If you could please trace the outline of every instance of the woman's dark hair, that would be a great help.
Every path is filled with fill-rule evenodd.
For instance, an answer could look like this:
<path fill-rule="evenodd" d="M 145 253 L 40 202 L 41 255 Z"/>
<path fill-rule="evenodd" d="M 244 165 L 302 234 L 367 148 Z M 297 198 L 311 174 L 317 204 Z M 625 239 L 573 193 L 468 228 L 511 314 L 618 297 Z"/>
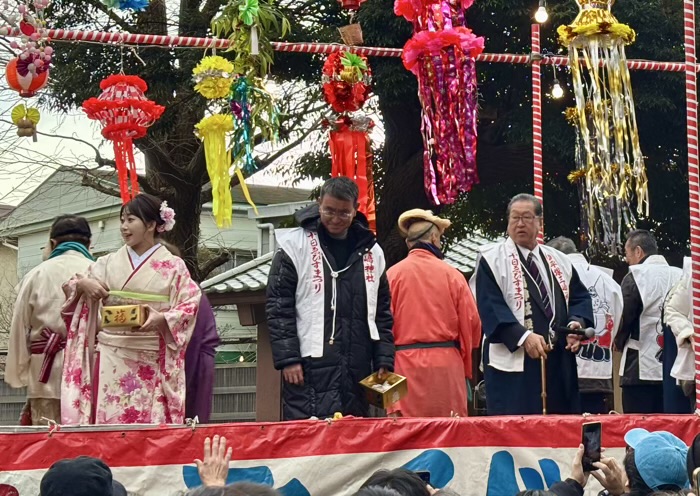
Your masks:
<path fill-rule="evenodd" d="M 161 217 L 160 209 L 162 202 L 159 198 L 145 193 L 141 193 L 123 205 L 120 212 L 120 218 L 125 215 L 132 215 L 140 219 L 146 225 L 155 221 L 157 227 L 165 224 L 165 222 Z M 160 234 L 156 230 L 156 235 Z"/>
<path fill-rule="evenodd" d="M 394 489 L 403 496 L 430 496 L 426 483 L 414 472 L 401 468 L 393 470 L 380 470 L 376 472 L 362 485 L 361 489 L 373 486 Z"/>
<path fill-rule="evenodd" d="M 354 496 L 402 496 L 402 494 L 395 490 L 389 488 L 377 486 L 371 486 L 360 489 Z"/>
<path fill-rule="evenodd" d="M 187 492 L 185 496 L 280 496 L 279 492 L 268 486 L 252 483 L 240 482 L 221 487 L 201 487 Z"/>
<path fill-rule="evenodd" d="M 51 226 L 49 238 L 55 242 L 54 248 L 60 244 L 66 242 L 78 242 L 89 248 L 91 239 L 91 230 L 89 224 L 85 218 L 73 215 L 62 215 L 55 218 Z"/>

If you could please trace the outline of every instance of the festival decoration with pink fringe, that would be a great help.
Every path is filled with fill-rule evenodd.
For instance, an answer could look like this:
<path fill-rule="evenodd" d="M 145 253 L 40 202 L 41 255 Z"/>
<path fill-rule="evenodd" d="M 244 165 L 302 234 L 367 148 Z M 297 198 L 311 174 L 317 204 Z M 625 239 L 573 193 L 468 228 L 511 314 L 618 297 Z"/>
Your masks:
<path fill-rule="evenodd" d="M 455 203 L 460 193 L 469 191 L 478 180 L 476 169 L 477 132 L 476 127 L 477 93 L 475 58 L 484 50 L 484 38 L 475 36 L 465 25 L 464 11 L 473 4 L 473 0 L 396 0 L 394 10 L 397 15 L 402 16 L 413 23 L 414 35 L 405 45 L 403 55 L 404 66 L 418 77 L 419 96 L 423 110 L 422 130 L 424 145 L 424 178 L 426 194 L 434 205 Z"/>

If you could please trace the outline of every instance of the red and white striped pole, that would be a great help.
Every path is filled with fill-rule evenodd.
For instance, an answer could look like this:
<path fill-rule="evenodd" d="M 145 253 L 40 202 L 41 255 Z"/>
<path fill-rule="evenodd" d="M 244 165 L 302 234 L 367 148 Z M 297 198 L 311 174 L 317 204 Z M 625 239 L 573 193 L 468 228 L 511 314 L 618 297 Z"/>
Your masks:
<path fill-rule="evenodd" d="M 542 104 L 541 81 L 541 52 L 540 29 L 539 23 L 531 25 L 532 79 L 532 107 L 533 129 L 533 161 L 534 183 L 534 196 L 543 204 L 543 189 L 542 134 Z M 538 236 L 538 240 L 541 244 L 544 239 L 544 226 Z"/>
<path fill-rule="evenodd" d="M 697 93 L 696 43 L 695 28 L 695 13 L 694 0 L 684 0 L 684 24 L 686 79 L 688 155 L 689 198 L 690 216 L 690 236 L 692 267 L 692 282 L 691 286 L 692 304 L 692 319 L 694 330 L 694 342 L 696 377 L 696 411 L 700 411 L 700 351 L 700 166 L 698 158 L 698 136 L 697 113 L 698 106 Z"/>

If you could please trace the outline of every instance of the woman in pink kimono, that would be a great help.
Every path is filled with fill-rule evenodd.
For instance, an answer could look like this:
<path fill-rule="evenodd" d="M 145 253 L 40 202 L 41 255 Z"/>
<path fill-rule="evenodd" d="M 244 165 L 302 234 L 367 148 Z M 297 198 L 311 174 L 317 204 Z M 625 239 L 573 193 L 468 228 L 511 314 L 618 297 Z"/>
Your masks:
<path fill-rule="evenodd" d="M 121 208 L 121 233 L 126 245 L 115 253 L 99 258 L 86 277 L 73 279 L 66 288 L 68 298 L 64 310 L 68 330 L 62 384 L 62 424 L 84 424 L 183 423 L 185 408 L 185 384 L 184 361 L 187 344 L 193 331 L 201 293 L 182 260 L 161 246 L 157 239 L 160 234 L 170 230 L 174 224 L 174 212 L 157 198 L 146 194 L 139 194 Z M 102 306 L 136 305 L 148 305 L 147 321 L 140 327 L 108 327 L 100 329 L 100 310 Z"/>

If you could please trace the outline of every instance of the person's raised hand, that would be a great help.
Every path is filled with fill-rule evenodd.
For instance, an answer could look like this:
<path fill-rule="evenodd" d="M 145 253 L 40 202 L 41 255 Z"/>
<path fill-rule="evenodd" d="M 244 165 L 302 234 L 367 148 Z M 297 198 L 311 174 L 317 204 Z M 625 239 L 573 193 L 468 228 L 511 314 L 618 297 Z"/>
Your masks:
<path fill-rule="evenodd" d="M 215 435 L 213 440 L 208 437 L 205 439 L 203 461 L 198 459 L 195 460 L 202 484 L 207 487 L 224 487 L 226 484 L 232 452 L 232 447 L 226 448 L 226 438 Z"/>
<path fill-rule="evenodd" d="M 620 496 L 626 493 L 627 477 L 623 467 L 616 459 L 612 458 L 602 457 L 600 462 L 594 462 L 593 466 L 600 470 L 591 473 L 610 494 L 610 496 Z"/>
<path fill-rule="evenodd" d="M 523 344 L 524 349 L 531 358 L 535 359 L 546 358 L 547 354 L 547 346 L 546 342 L 542 336 L 538 334 L 532 333 L 528 335 Z"/>
<path fill-rule="evenodd" d="M 585 487 L 587 483 L 590 474 L 588 472 L 584 472 L 582 464 L 582 461 L 584 453 L 584 448 L 583 444 L 580 444 L 576 453 L 573 460 L 571 473 L 570 477 L 579 483 L 581 487 Z"/>

